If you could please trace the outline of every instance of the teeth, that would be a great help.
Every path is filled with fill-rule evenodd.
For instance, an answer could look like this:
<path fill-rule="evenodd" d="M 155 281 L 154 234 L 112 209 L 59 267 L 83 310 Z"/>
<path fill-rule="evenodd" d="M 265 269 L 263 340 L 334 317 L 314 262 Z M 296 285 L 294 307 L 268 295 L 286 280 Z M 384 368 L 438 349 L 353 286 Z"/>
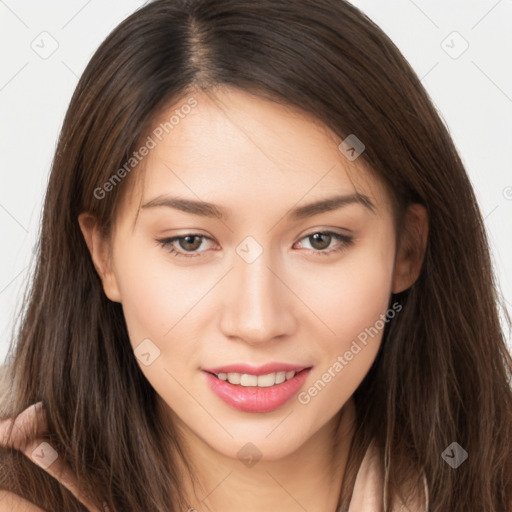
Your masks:
<path fill-rule="evenodd" d="M 235 384 L 240 384 L 241 378 L 241 374 L 237 373 L 228 373 L 227 375 L 227 379 L 230 383 Z"/>
<path fill-rule="evenodd" d="M 220 373 L 216 376 L 221 380 L 230 382 L 231 384 L 240 385 L 246 387 L 250 386 L 265 387 L 270 387 L 276 384 L 279 384 L 294 377 L 296 373 L 295 371 L 281 371 L 259 376 L 247 374 L 233 373 Z"/>
<path fill-rule="evenodd" d="M 286 379 L 286 372 L 284 371 L 280 371 L 276 373 L 275 383 L 278 384 L 279 384 L 285 381 Z"/>
<path fill-rule="evenodd" d="M 262 375 L 258 376 L 257 381 L 257 386 L 260 387 L 269 387 L 274 385 L 275 383 L 275 379 L 276 375 L 275 373 L 271 373 L 271 374 Z"/>
<path fill-rule="evenodd" d="M 240 385 L 243 386 L 257 386 L 258 382 L 258 377 L 254 375 L 244 374 L 242 374 L 240 378 Z"/>

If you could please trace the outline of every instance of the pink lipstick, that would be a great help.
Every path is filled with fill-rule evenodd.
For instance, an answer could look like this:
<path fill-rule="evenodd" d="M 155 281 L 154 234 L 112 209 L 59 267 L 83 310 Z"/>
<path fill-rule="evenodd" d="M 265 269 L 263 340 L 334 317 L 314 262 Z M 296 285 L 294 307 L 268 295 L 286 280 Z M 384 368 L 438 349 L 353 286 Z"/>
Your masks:
<path fill-rule="evenodd" d="M 235 364 L 203 369 L 208 386 L 217 396 L 227 404 L 241 411 L 248 412 L 270 412 L 284 405 L 301 389 L 311 369 L 309 366 L 275 362 L 256 367 L 245 364 Z"/>

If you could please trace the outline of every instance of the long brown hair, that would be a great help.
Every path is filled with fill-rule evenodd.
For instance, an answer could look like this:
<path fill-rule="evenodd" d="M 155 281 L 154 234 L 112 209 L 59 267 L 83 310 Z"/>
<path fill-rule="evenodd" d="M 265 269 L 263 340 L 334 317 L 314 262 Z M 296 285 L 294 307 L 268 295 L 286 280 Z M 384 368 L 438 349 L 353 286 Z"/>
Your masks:
<path fill-rule="evenodd" d="M 133 155 L 165 107 L 220 86 L 235 87 L 297 108 L 316 117 L 343 139 L 353 132 L 367 146 L 360 158 L 387 184 L 399 213 L 410 203 L 423 203 L 429 216 L 429 237 L 420 276 L 411 288 L 393 297 L 403 309 L 387 326 L 377 358 L 354 396 L 358 426 L 352 442 L 341 499 L 346 511 L 358 465 L 371 439 L 375 439 L 385 465 L 386 511 L 404 491 L 404 484 L 412 474 L 420 486 L 420 474 L 426 474 L 431 510 L 499 512 L 512 509 L 512 360 L 506 346 L 498 312 L 500 302 L 482 218 L 471 184 L 450 136 L 418 78 L 394 44 L 372 21 L 348 2 L 338 0 L 155 0 L 139 9 L 116 28 L 95 53 L 78 83 L 62 127 L 47 189 L 34 277 L 9 361 L 8 392 L 3 402 L 2 416 L 15 415 L 34 402 L 42 401 L 47 411 L 51 442 L 77 475 L 83 490 L 113 511 L 186 511 L 177 468 L 164 457 L 164 443 L 172 442 L 174 458 L 182 455 L 171 426 L 164 428 L 157 418 L 155 393 L 135 362 L 120 304 L 110 301 L 105 295 L 78 224 L 79 213 L 92 212 L 108 235 L 114 222 L 119 200 L 138 172 L 137 168 L 110 187 L 106 198 L 97 193 Z M 16 450 L 0 451 L 0 488 L 11 490 L 48 510 L 83 510 L 83 506 L 62 486 Z M 455 470 L 440 455 L 454 440 L 466 450 L 469 458 Z"/>

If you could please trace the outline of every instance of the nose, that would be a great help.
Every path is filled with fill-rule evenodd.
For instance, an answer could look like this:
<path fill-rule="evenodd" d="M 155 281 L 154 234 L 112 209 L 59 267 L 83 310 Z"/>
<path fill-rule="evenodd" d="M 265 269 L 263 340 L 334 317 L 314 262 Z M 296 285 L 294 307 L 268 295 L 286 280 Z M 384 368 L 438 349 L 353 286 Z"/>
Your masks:
<path fill-rule="evenodd" d="M 287 286 L 284 272 L 274 269 L 265 250 L 255 262 L 248 263 L 237 256 L 232 270 L 222 291 L 226 300 L 221 300 L 222 307 L 220 325 L 220 329 L 226 337 L 241 340 L 252 345 L 257 345 L 291 335 L 295 332 L 297 325 L 297 318 L 294 314 L 294 295 Z"/>

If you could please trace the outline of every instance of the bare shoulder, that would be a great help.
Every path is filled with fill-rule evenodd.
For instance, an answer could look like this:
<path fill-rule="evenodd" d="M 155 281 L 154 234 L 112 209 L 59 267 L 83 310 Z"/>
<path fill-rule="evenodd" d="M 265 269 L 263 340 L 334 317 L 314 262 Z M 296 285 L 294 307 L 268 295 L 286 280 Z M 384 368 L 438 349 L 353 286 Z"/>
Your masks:
<path fill-rule="evenodd" d="M 45 511 L 27 500 L 18 495 L 8 491 L 0 490 L 0 512 L 45 512 Z"/>

